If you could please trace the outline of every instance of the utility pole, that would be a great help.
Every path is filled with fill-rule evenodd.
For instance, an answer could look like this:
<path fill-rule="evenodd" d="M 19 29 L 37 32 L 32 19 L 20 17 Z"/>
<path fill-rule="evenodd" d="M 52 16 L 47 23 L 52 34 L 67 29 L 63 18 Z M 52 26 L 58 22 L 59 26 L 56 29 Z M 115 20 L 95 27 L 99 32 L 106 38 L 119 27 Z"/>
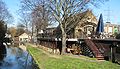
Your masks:
<path fill-rule="evenodd" d="M 109 7 L 107 8 L 109 9 L 105 10 L 107 13 L 106 18 L 107 16 L 107 23 L 110 23 L 110 18 L 111 14 L 110 13 L 111 11 Z"/>

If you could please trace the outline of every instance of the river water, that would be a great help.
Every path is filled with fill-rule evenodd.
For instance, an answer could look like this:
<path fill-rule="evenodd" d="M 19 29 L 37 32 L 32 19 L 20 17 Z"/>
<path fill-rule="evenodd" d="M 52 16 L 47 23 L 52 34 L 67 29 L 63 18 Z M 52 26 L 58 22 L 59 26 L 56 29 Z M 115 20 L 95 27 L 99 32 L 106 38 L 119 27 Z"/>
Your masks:
<path fill-rule="evenodd" d="M 7 47 L 7 54 L 5 58 L 4 57 L 3 61 L 0 61 L 0 69 L 38 69 L 36 68 L 35 68 L 35 64 L 33 63 L 34 61 L 31 56 L 32 55 L 28 54 L 28 52 L 21 49 L 22 48 L 16 47 Z"/>

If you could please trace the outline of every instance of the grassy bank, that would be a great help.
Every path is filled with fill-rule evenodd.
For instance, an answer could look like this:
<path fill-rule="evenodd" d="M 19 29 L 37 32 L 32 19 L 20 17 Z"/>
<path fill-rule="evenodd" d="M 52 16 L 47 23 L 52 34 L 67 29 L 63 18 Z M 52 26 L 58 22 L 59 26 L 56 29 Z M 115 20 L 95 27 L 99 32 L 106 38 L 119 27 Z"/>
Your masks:
<path fill-rule="evenodd" d="M 28 44 L 27 48 L 34 58 L 38 65 L 39 65 L 40 69 L 120 69 L 120 65 L 114 64 L 110 62 L 106 61 L 97 61 L 97 60 L 86 57 L 81 56 L 79 57 L 77 56 L 75 57 L 63 55 L 62 56 L 58 55 L 53 55 L 49 54 L 42 50 L 31 46 L 29 45 Z"/>

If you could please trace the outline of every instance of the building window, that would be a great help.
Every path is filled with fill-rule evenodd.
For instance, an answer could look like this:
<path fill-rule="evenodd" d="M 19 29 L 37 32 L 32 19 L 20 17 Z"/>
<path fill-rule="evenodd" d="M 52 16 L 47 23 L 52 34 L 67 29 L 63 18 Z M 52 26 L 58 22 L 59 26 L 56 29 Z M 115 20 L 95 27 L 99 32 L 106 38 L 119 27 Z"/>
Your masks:
<path fill-rule="evenodd" d="M 20 38 L 20 41 L 22 41 L 22 38 Z"/>

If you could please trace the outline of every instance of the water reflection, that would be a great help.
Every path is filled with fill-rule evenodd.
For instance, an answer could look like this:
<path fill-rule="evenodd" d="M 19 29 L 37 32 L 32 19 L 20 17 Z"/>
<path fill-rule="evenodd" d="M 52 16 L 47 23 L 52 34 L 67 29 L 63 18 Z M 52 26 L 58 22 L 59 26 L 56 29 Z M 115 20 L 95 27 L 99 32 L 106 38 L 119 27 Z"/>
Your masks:
<path fill-rule="evenodd" d="M 10 47 L 8 48 L 7 49 L 7 56 L 3 59 L 5 60 L 1 61 L 0 69 L 33 69 L 33 66 L 34 68 L 32 61 L 33 63 L 33 60 L 31 56 L 29 55 L 27 51 L 23 51 L 23 50 L 17 47 Z"/>

